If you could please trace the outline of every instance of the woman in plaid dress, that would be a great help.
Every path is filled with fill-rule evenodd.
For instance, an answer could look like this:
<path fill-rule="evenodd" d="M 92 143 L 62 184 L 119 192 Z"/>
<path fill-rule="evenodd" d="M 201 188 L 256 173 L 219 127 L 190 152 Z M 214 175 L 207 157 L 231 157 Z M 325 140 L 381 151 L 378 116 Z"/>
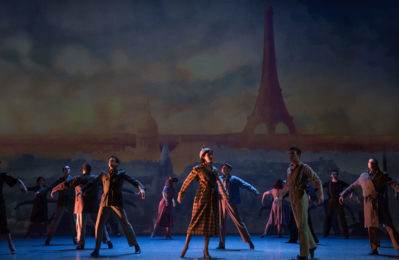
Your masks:
<path fill-rule="evenodd" d="M 204 236 L 204 258 L 210 258 L 208 250 L 209 241 L 210 237 L 217 237 L 217 230 L 218 194 L 217 185 L 224 200 L 228 200 L 227 194 L 218 176 L 218 170 L 212 165 L 213 151 L 209 148 L 203 148 L 200 152 L 201 165 L 195 166 L 184 182 L 182 186 L 177 199 L 180 204 L 186 192 L 188 187 L 194 179 L 199 183 L 199 187 L 195 196 L 192 213 L 192 217 L 188 228 L 185 246 L 181 253 L 181 257 L 184 257 L 189 245 L 191 239 L 193 235 L 199 235 Z"/>

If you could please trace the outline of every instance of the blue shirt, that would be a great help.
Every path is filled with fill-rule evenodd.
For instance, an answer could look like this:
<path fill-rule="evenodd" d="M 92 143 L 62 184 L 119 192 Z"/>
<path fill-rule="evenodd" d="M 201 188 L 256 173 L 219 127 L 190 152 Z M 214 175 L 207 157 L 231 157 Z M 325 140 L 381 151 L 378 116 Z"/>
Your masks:
<path fill-rule="evenodd" d="M 227 187 L 226 186 L 226 180 L 224 176 L 219 177 L 227 192 L 229 196 L 229 203 L 232 204 L 240 204 L 241 201 L 239 188 L 242 188 L 252 192 L 256 194 L 258 194 L 258 190 L 250 184 L 246 182 L 240 178 L 235 176 L 230 176 Z"/>

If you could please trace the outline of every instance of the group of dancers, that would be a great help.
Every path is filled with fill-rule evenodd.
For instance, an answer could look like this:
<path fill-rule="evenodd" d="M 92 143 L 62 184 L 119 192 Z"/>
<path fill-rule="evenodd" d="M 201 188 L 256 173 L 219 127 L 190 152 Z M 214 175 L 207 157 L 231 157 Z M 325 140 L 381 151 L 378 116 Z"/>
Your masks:
<path fill-rule="evenodd" d="M 378 161 L 372 157 L 368 162 L 368 171 L 362 174 L 353 184 L 349 185 L 339 179 L 339 173 L 336 169 L 331 172 L 331 181 L 323 184 L 314 170 L 300 160 L 301 150 L 295 146 L 288 149 L 290 164 L 287 170 L 285 181 L 278 180 L 272 189 L 263 193 L 262 205 L 269 194 L 274 197 L 268 221 L 263 236 L 271 225 L 276 225 L 279 237 L 283 220 L 282 200 L 288 196 L 291 205 L 290 230 L 290 242 L 295 243 L 299 237 L 299 254 L 296 259 L 308 259 L 309 256 L 314 257 L 318 241 L 311 228 L 311 221 L 309 213 L 309 201 L 321 204 L 324 200 L 323 188 L 327 189 L 327 193 L 329 197 L 326 226 L 324 235 L 328 236 L 331 226 L 333 213 L 338 213 L 345 237 L 348 238 L 349 234 L 343 208 L 344 198 L 354 193 L 357 188 L 362 187 L 364 210 L 364 225 L 368 228 L 371 250 L 370 254 L 376 255 L 380 246 L 378 227 L 383 224 L 391 239 L 395 249 L 399 249 L 398 238 L 388 207 L 385 190 L 390 186 L 399 193 L 399 185 L 379 169 Z M 105 224 L 112 210 L 117 217 L 130 246 L 134 248 L 134 253 L 139 254 L 141 250 L 134 231 L 127 218 L 123 203 L 122 186 L 125 181 L 137 188 L 142 199 L 145 199 L 145 188 L 142 183 L 119 168 L 120 162 L 116 156 L 109 156 L 108 161 L 108 169 L 97 175 L 92 174 L 90 164 L 85 163 L 82 168 L 82 175 L 72 177 L 69 166 L 63 166 L 63 175 L 50 186 L 46 186 L 44 178 L 39 177 L 35 186 L 27 188 L 22 180 L 4 172 L 0 173 L 0 232 L 6 235 L 11 253 L 16 252 L 8 227 L 2 188 L 4 183 L 10 186 L 19 184 L 23 192 L 34 191 L 35 196 L 31 219 L 25 237 L 29 236 L 33 223 L 39 223 L 42 235 L 45 231 L 45 223 L 47 219 L 47 193 L 50 192 L 52 198 L 58 192 L 57 207 L 46 237 L 45 245 L 49 245 L 63 215 L 67 213 L 75 224 L 73 239 L 78 251 L 84 249 L 87 222 L 95 226 L 95 248 L 91 254 L 94 258 L 99 256 L 102 241 L 110 248 L 114 248 Z M 259 192 L 255 187 L 236 176 L 232 175 L 233 165 L 228 162 L 223 163 L 219 177 L 219 171 L 213 164 L 213 149 L 203 147 L 199 153 L 200 163 L 193 168 L 184 181 L 177 196 L 177 202 L 181 204 L 191 183 L 196 180 L 199 184 L 193 203 L 191 220 L 188 226 L 185 244 L 180 256 L 185 258 L 192 236 L 197 235 L 204 237 L 203 258 L 210 258 L 208 246 L 210 238 L 219 236 L 219 245 L 216 249 L 225 250 L 226 218 L 228 214 L 236 227 L 244 243 L 248 243 L 250 249 L 255 249 L 251 237 L 238 211 L 238 206 L 241 202 L 240 189 L 244 189 L 259 197 Z M 166 237 L 172 240 L 171 231 L 173 224 L 172 208 L 176 206 L 174 184 L 178 180 L 170 176 L 164 187 L 158 209 L 158 215 L 151 238 L 154 238 L 161 227 L 166 228 Z M 73 211 L 68 199 L 68 193 L 71 188 L 75 190 L 75 199 Z M 98 204 L 100 185 L 102 189 L 101 200 Z"/>

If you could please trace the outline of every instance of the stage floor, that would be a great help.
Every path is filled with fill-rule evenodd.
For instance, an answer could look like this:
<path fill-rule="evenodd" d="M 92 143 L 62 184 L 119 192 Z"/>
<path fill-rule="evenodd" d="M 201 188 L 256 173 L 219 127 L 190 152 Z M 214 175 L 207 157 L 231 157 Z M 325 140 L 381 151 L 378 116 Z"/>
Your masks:
<path fill-rule="evenodd" d="M 253 241 L 255 246 L 255 250 L 249 250 L 248 245 L 243 243 L 239 236 L 228 236 L 226 242 L 226 250 L 216 250 L 218 243 L 218 238 L 212 238 L 210 244 L 210 254 L 213 258 L 220 259 L 294 259 L 299 252 L 299 248 L 298 244 L 290 244 L 284 243 L 289 239 L 286 237 L 279 239 L 274 236 L 269 236 L 263 239 L 257 237 L 253 237 Z M 43 260 L 50 259 L 89 259 L 92 250 L 94 246 L 94 238 L 90 237 L 86 239 L 86 249 L 82 251 L 76 251 L 70 237 L 55 237 L 52 242 L 51 246 L 44 246 L 44 239 L 14 239 L 17 251 L 16 255 L 10 255 L 6 241 L 2 240 L 0 246 L 0 260 L 17 259 L 39 259 Z M 133 254 L 134 248 L 129 248 L 125 237 L 116 238 L 112 238 L 114 249 L 107 249 L 105 244 L 103 248 L 100 252 L 100 259 L 179 259 L 180 252 L 183 248 L 185 236 L 175 236 L 173 241 L 158 238 L 151 240 L 148 236 L 144 237 L 140 236 L 138 240 L 142 250 L 140 255 Z M 382 240 L 382 248 L 380 248 L 380 256 L 368 256 L 369 248 L 368 238 L 352 238 L 348 240 L 338 237 L 330 237 L 326 239 L 321 238 L 316 253 L 315 258 L 320 259 L 355 259 L 362 260 L 366 259 L 399 258 L 399 251 L 392 248 L 392 243 L 388 240 Z M 186 255 L 186 259 L 191 259 L 202 258 L 203 241 L 202 237 L 193 237 L 190 247 Z"/>

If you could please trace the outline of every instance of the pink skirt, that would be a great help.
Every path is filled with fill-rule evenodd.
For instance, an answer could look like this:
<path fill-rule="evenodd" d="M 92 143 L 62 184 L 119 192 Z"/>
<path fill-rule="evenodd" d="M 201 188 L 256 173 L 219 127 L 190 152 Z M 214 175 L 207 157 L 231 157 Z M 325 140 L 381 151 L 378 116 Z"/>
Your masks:
<path fill-rule="evenodd" d="M 275 201 L 273 201 L 273 202 L 269 217 L 267 224 L 270 225 L 274 225 L 283 224 L 282 211 L 282 204 L 281 202 L 279 203 Z"/>

